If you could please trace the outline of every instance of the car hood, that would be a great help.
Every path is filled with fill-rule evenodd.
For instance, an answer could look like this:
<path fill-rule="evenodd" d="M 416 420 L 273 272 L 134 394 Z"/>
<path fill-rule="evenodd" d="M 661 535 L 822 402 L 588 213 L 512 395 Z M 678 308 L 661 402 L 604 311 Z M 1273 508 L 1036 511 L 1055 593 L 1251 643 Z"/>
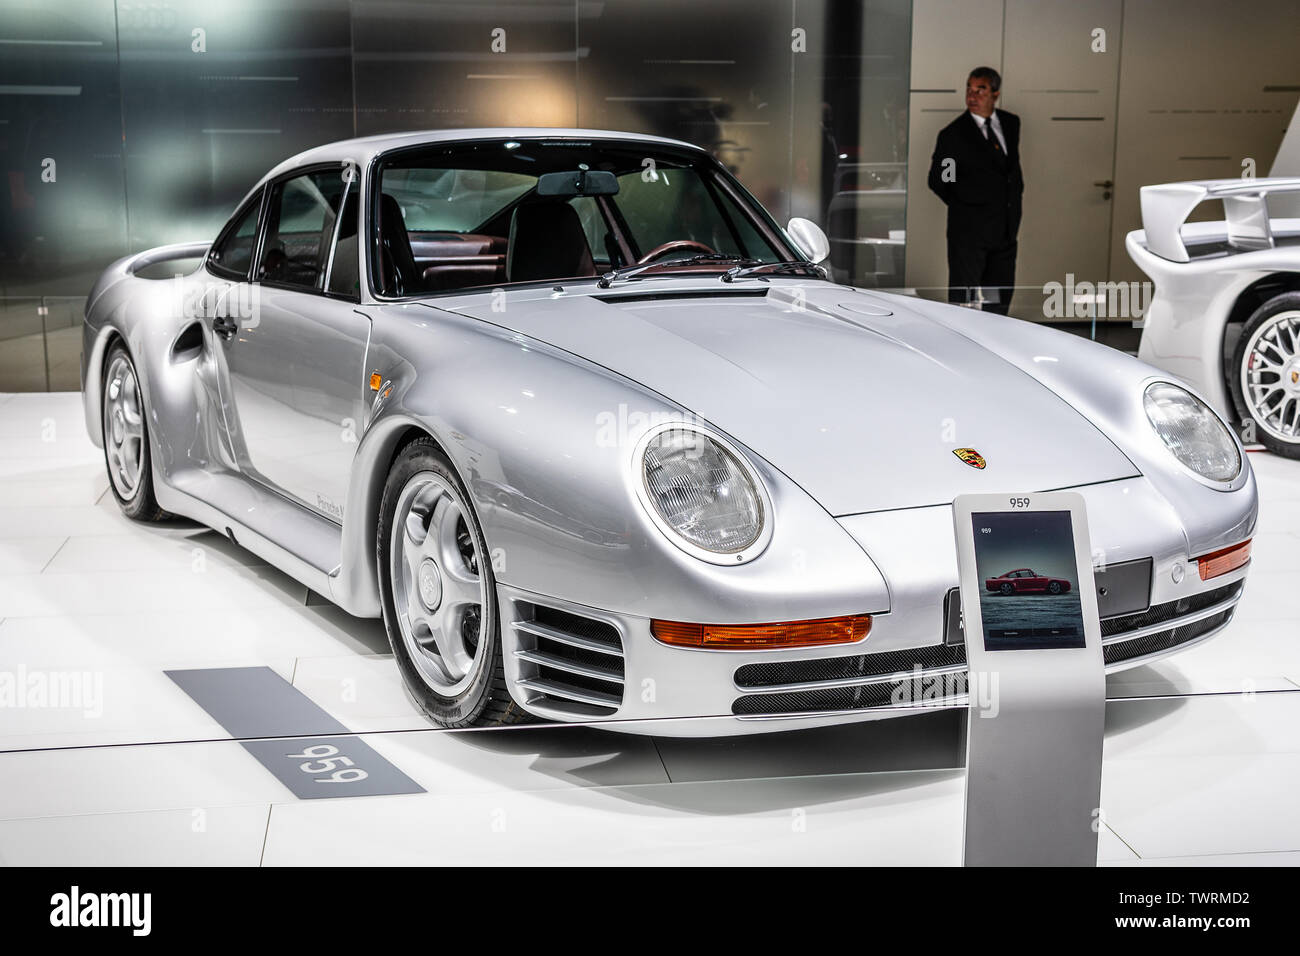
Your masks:
<path fill-rule="evenodd" d="M 906 301 L 819 283 L 802 286 L 776 282 L 747 284 L 721 295 L 706 288 L 695 294 L 655 282 L 656 292 L 612 290 L 607 294 L 530 293 L 494 305 L 479 297 L 440 304 L 442 308 L 498 325 L 590 360 L 655 391 L 736 439 L 788 475 L 834 516 L 949 503 L 961 493 L 1043 491 L 1130 477 L 1139 473 L 1125 455 L 1091 423 L 1038 381 L 969 339 L 908 307 Z M 977 470 L 953 452 L 973 447 L 988 464 Z"/>

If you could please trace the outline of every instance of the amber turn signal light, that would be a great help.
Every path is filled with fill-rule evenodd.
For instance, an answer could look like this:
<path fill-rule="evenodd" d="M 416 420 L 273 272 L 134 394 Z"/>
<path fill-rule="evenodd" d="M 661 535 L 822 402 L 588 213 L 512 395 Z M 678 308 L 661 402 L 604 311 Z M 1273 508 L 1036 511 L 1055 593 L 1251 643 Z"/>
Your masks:
<path fill-rule="evenodd" d="M 1197 558 L 1199 577 L 1204 581 L 1228 573 L 1241 567 L 1247 563 L 1250 557 L 1251 547 L 1251 539 L 1236 545 L 1222 549 Z"/>
<path fill-rule="evenodd" d="M 868 615 L 854 615 L 830 618 L 780 623 L 735 625 L 703 624 L 651 620 L 651 631 L 654 637 L 663 643 L 675 646 L 728 650 L 792 648 L 851 643 L 862 639 L 869 631 L 872 618 Z"/>

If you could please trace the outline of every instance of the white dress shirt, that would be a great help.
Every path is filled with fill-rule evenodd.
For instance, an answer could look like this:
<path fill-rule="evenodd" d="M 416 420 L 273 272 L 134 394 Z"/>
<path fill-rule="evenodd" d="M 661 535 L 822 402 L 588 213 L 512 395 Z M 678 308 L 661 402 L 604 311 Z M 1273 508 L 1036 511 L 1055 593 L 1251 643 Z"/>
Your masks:
<path fill-rule="evenodd" d="M 984 126 L 986 122 L 990 122 L 992 132 L 997 138 L 1005 155 L 1007 151 L 1006 141 L 1002 131 L 1001 125 L 995 111 L 988 120 L 970 110 L 970 114 L 976 122 L 980 130 L 981 137 L 984 135 Z"/>

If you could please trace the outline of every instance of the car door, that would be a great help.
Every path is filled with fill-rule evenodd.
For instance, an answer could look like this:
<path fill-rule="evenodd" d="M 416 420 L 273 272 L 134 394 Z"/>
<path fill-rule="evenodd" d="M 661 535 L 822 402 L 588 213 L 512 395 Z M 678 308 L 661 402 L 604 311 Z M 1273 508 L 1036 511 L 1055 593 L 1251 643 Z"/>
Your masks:
<path fill-rule="evenodd" d="M 293 172 L 269 184 L 251 292 L 251 314 L 225 326 L 220 338 L 223 380 L 228 389 L 227 429 L 241 469 L 253 479 L 335 521 L 341 522 L 362 415 L 365 356 L 371 324 L 356 308 L 358 178 L 354 168 L 334 165 Z"/>
<path fill-rule="evenodd" d="M 220 436 L 218 451 L 221 467 L 239 471 L 241 457 L 231 445 L 229 422 L 235 421 L 231 403 L 232 396 L 221 341 L 253 318 L 253 288 L 249 282 L 257 251 L 266 190 L 260 187 L 245 200 L 211 246 L 203 269 L 185 283 L 180 304 L 185 318 L 194 317 L 202 327 L 207 350 L 214 360 L 199 366 L 200 385 L 212 394 L 216 413 L 212 422 Z"/>

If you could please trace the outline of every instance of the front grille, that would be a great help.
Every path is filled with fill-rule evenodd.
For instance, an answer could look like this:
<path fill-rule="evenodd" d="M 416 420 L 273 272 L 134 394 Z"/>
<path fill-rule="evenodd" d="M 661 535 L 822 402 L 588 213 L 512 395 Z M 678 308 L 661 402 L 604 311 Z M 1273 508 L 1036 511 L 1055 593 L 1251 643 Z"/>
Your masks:
<path fill-rule="evenodd" d="M 1121 641 L 1105 645 L 1103 649 L 1104 660 L 1107 665 L 1123 662 L 1173 648 L 1199 637 L 1228 622 L 1233 614 L 1234 608 L 1227 608 L 1208 617 L 1168 630 L 1125 641 Z"/>
<path fill-rule="evenodd" d="M 518 685 L 531 694 L 525 704 L 542 704 L 574 717 L 603 717 L 612 715 L 622 703 L 625 672 L 622 641 L 618 629 L 608 622 L 545 606 L 522 603 L 515 604 L 520 616 L 512 625 L 520 645 L 513 653 L 520 663 L 521 675 Z"/>
<path fill-rule="evenodd" d="M 786 684 L 847 679 L 857 677 L 880 676 L 911 670 L 917 666 L 928 669 L 966 665 L 965 646 L 928 645 L 924 647 L 856 656 L 780 662 L 766 662 L 744 665 L 735 672 L 735 681 L 738 687 L 753 688 Z"/>
<path fill-rule="evenodd" d="M 750 695 L 739 698 L 733 703 L 732 711 L 734 715 L 743 716 L 841 710 L 859 710 L 904 703 L 918 698 L 924 691 L 921 686 L 895 697 L 897 691 L 908 689 L 906 685 L 914 682 L 910 680 L 891 681 L 852 687 L 829 688 L 822 690 Z M 965 695 L 965 672 L 961 671 L 942 679 L 942 685 L 948 685 L 958 695 Z M 934 690 L 940 696 L 946 696 L 941 685 Z"/>
<path fill-rule="evenodd" d="M 735 671 L 736 687 L 757 690 L 795 684 L 826 682 L 825 687 L 746 694 L 733 701 L 732 713 L 740 717 L 815 712 L 861 710 L 924 699 L 954 698 L 966 693 L 965 647 L 939 644 L 903 650 L 837 658 L 746 664 Z M 1172 649 L 1200 638 L 1230 621 L 1236 605 L 1199 619 L 1178 623 L 1217 604 L 1239 598 L 1244 582 L 1238 582 L 1200 594 L 1160 605 L 1143 612 L 1104 619 L 1102 625 L 1104 663 L 1110 666 Z M 920 666 L 920 681 L 913 677 L 891 680 L 869 681 L 873 677 L 882 677 L 911 671 Z M 1171 627 L 1125 640 L 1123 635 L 1170 622 Z"/>
<path fill-rule="evenodd" d="M 1244 582 L 1239 581 L 1232 584 L 1175 601 L 1155 606 L 1143 612 L 1103 619 L 1100 625 L 1103 639 L 1158 624 L 1202 610 L 1227 599 L 1239 597 Z"/>

